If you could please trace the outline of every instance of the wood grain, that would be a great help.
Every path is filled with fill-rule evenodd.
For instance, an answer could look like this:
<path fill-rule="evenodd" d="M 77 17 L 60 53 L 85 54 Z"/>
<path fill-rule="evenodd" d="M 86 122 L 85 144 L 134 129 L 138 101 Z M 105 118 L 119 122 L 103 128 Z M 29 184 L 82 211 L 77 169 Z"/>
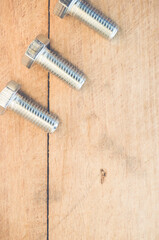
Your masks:
<path fill-rule="evenodd" d="M 157 0 L 136 1 L 92 0 L 92 4 L 101 9 L 119 24 L 121 31 L 117 38 L 112 41 L 107 41 L 92 30 L 78 21 L 69 16 L 62 20 L 53 15 L 53 9 L 56 1 L 51 1 L 51 14 L 50 29 L 51 45 L 85 72 L 88 77 L 87 83 L 80 92 L 70 88 L 53 75 L 50 80 L 50 108 L 60 116 L 62 123 L 55 135 L 50 136 L 50 220 L 49 228 L 50 239 L 63 240 L 153 240 L 159 239 L 159 125 L 159 72 L 158 68 L 159 60 L 158 42 L 159 30 L 158 14 L 159 8 Z M 107 172 L 103 182 L 101 174 L 102 170 Z"/>
<path fill-rule="evenodd" d="M 35 240 L 46 239 L 47 231 L 47 215 L 46 211 L 47 207 L 47 196 L 46 192 L 47 186 L 47 136 L 35 126 L 8 110 L 0 119 L 0 130 L 1 134 L 0 139 L 0 224 L 0 240 Z M 0 86 L 2 90 L 9 80 L 14 80 L 22 85 L 22 89 L 32 97 L 47 107 L 47 72 L 37 66 L 30 70 L 24 67 L 21 63 L 21 59 L 29 43 L 41 32 L 47 35 L 48 23 L 48 2 L 43 0 L 39 1 L 6 0 L 0 2 L 0 75 L 1 77 Z"/>

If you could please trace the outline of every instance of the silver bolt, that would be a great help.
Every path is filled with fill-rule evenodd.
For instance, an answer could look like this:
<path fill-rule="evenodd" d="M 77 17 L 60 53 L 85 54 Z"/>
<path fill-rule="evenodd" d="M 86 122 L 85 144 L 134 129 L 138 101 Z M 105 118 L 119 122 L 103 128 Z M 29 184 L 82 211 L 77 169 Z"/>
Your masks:
<path fill-rule="evenodd" d="M 45 68 L 47 70 L 56 75 L 60 78 L 65 81 L 72 86 L 77 89 L 80 89 L 84 83 L 86 79 L 85 75 L 78 69 L 73 65 L 61 56 L 54 50 L 50 51 L 47 47 L 50 42 L 50 40 L 44 36 L 42 35 L 38 35 L 34 41 L 30 44 L 22 60 L 23 64 L 27 67 L 30 68 L 33 64 L 35 62 L 39 64 Z"/>
<path fill-rule="evenodd" d="M 53 133 L 56 129 L 58 126 L 59 122 L 57 116 L 48 112 L 47 110 L 30 98 L 20 91 L 20 85 L 14 81 L 10 81 L 7 85 L 0 93 L 0 112 L 2 115 L 5 111 L 7 107 L 30 121 L 49 133 Z"/>
<path fill-rule="evenodd" d="M 111 39 L 115 36 L 118 31 L 118 27 L 117 26 L 111 19 L 107 17 L 101 12 L 92 6 L 87 2 L 84 0 L 59 0 L 55 7 L 54 12 L 57 15 L 61 18 L 65 18 L 63 17 L 67 14 L 74 16 L 101 34 L 105 37 Z"/>

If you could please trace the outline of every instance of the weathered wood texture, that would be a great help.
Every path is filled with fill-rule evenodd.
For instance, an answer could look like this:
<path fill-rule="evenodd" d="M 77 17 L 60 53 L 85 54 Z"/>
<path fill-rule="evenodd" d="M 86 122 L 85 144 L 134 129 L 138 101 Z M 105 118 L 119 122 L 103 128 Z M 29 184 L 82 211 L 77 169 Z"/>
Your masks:
<path fill-rule="evenodd" d="M 159 240 L 159 98 L 158 71 L 159 57 L 158 48 L 159 22 L 157 16 L 159 9 L 157 0 L 152 1 L 100 0 L 91 2 L 116 21 L 121 28 L 120 34 L 112 41 L 107 41 L 86 26 L 71 17 L 67 17 L 62 20 L 52 14 L 56 1 L 51 1 L 50 18 L 50 29 L 51 47 L 55 48 L 87 74 L 88 81 L 80 92 L 73 90 L 56 77 L 50 75 L 50 109 L 58 114 L 61 119 L 61 125 L 55 134 L 50 135 L 49 148 L 50 175 L 49 218 L 47 218 L 47 136 L 36 127 L 8 110 L 1 118 L 0 129 L 1 133 L 0 142 L 1 149 L 0 154 L 0 240 L 37 240 L 41 239 L 54 240 L 155 240 Z M 26 69 L 21 63 L 21 58 L 30 41 L 39 33 L 47 34 L 48 24 L 48 1 L 36 1 L 7 0 L 0 2 L 0 58 L 1 90 L 11 78 L 22 84 L 23 90 L 47 107 L 48 78 L 47 72 L 37 65 L 31 70 Z M 49 223 L 49 231 L 47 235 L 47 219 Z"/>
<path fill-rule="evenodd" d="M 47 224 L 47 215 L 46 211 L 47 207 L 47 196 L 46 192 L 47 186 L 47 136 L 35 126 L 8 110 L 0 119 L 0 206 L 0 240 L 35 240 L 46 239 Z M 21 84 L 23 90 L 38 101 L 47 106 L 47 73 L 41 68 L 37 66 L 30 70 L 26 69 L 21 63 L 21 59 L 28 45 L 39 32 L 43 32 L 47 34 L 48 24 L 48 3 L 44 0 L 39 1 L 37 0 L 33 1 L 29 0 L 25 1 L 19 0 L 6 0 L 0 2 L 0 85 L 1 89 L 11 80 L 15 80 Z"/>
<path fill-rule="evenodd" d="M 50 136 L 50 239 L 65 240 L 159 240 L 159 234 L 159 110 L 159 67 L 159 51 L 158 47 L 159 27 L 158 14 L 159 8 L 157 0 L 136 1 L 92 0 L 93 4 L 102 10 L 119 24 L 121 31 L 117 38 L 112 41 L 107 41 L 83 24 L 69 16 L 62 20 L 53 15 L 52 11 L 56 1 L 51 1 L 51 23 L 50 28 L 52 40 L 51 44 L 67 58 L 83 70 L 88 75 L 88 81 L 81 91 L 77 92 L 55 77 L 51 75 L 50 84 L 50 107 L 60 116 L 62 123 L 56 135 Z"/>

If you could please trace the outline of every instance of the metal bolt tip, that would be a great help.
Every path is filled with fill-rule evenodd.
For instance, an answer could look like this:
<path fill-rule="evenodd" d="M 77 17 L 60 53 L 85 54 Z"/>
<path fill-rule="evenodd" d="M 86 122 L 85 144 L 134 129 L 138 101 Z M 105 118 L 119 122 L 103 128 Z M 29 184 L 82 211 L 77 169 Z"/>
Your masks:
<path fill-rule="evenodd" d="M 56 131 L 57 127 L 58 129 L 59 123 L 59 121 L 58 118 L 54 124 L 54 128 L 53 126 L 52 130 L 50 130 L 50 133 L 54 133 L 52 132 Z"/>

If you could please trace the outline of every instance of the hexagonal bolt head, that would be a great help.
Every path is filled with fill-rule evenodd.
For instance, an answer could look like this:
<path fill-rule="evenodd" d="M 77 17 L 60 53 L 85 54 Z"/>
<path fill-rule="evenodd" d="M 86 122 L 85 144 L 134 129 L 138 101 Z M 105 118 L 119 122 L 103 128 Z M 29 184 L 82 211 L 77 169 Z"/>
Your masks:
<path fill-rule="evenodd" d="M 78 0 L 59 0 L 55 7 L 54 12 L 55 14 L 61 18 L 65 18 L 64 17 L 72 7 Z"/>
<path fill-rule="evenodd" d="M 20 88 L 20 85 L 14 81 L 10 81 L 6 86 L 0 93 L 0 114 L 3 114 L 10 103 L 14 98 L 16 94 Z"/>
<path fill-rule="evenodd" d="M 38 35 L 34 41 L 30 44 L 22 59 L 22 63 L 28 68 L 32 68 L 31 67 L 36 60 L 37 56 L 41 53 L 43 49 L 49 45 L 50 41 L 48 38 L 41 34 L 39 35 Z"/>

